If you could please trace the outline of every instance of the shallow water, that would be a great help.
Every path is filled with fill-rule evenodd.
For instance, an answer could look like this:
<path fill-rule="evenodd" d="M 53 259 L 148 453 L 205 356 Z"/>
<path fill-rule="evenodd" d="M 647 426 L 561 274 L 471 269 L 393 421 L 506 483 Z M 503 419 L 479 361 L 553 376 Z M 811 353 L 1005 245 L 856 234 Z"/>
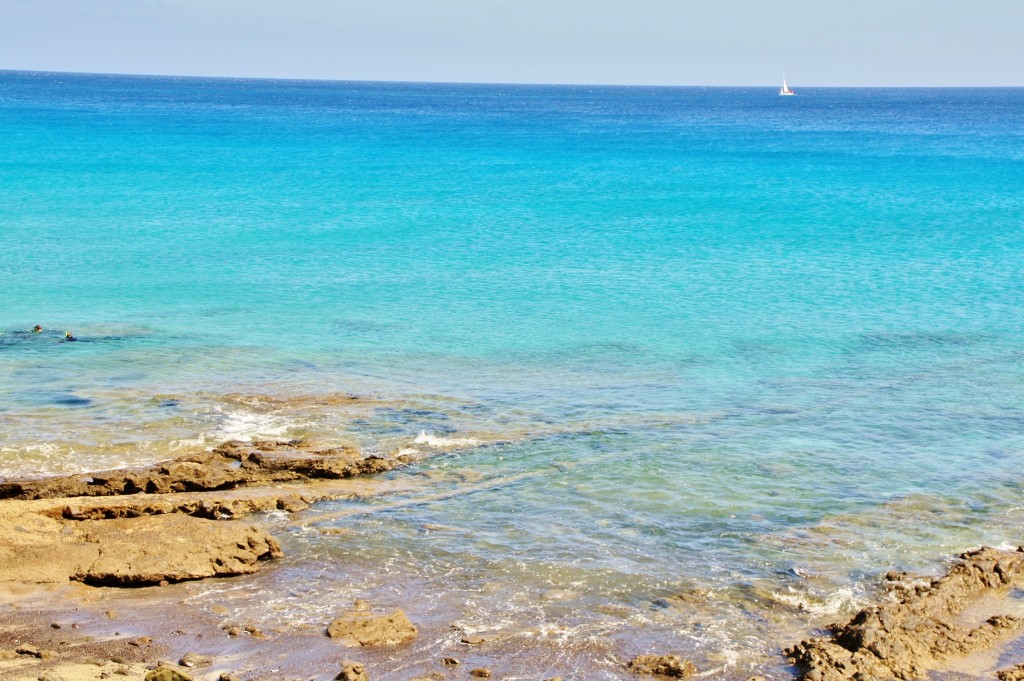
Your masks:
<path fill-rule="evenodd" d="M 766 89 L 589 88 L 250 81 L 0 73 L 0 478 L 144 463 L 235 437 L 307 437 L 388 452 L 408 448 L 437 456 L 397 475 L 415 477 L 415 490 L 371 502 L 325 504 L 279 524 L 290 557 L 248 586 L 278 595 L 284 621 L 317 620 L 359 596 L 403 606 L 439 642 L 450 624 L 500 634 L 508 660 L 616 679 L 615 659 L 651 649 L 676 649 L 718 673 L 786 673 L 776 649 L 873 597 L 878 573 L 890 568 L 934 568 L 945 556 L 975 545 L 1020 542 L 1024 402 L 1024 197 L 1024 90 L 810 90 L 782 100 Z M 302 607 L 283 595 L 301 587 Z M 66 328 L 81 340 L 60 342 Z"/>

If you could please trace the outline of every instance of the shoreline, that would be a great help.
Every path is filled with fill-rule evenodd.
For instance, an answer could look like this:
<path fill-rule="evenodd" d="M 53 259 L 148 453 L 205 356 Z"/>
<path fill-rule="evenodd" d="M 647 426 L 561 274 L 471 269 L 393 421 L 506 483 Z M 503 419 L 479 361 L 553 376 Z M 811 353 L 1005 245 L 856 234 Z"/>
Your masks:
<path fill-rule="evenodd" d="M 11 679 L 145 678 L 157 664 L 169 665 L 197 679 L 217 679 L 221 673 L 254 680 L 286 678 L 263 659 L 286 659 L 289 650 L 304 650 L 301 664 L 289 658 L 291 678 L 332 678 L 343 670 L 336 662 L 345 656 L 367 661 L 370 677 L 375 677 L 374 660 L 403 657 L 406 679 L 464 678 L 475 663 L 517 679 L 523 670 L 501 670 L 502 644 L 451 626 L 450 642 L 465 660 L 412 642 L 417 627 L 400 615 L 398 639 L 385 620 L 395 620 L 394 603 L 354 603 L 341 617 L 378 633 L 353 649 L 328 638 L 322 621 L 264 631 L 248 621 L 231 621 L 226 606 L 193 607 L 189 601 L 214 576 L 221 584 L 245 581 L 282 555 L 280 545 L 255 514 L 277 511 L 293 514 L 321 501 L 377 497 L 402 488 L 402 483 L 378 475 L 415 462 L 405 453 L 363 456 L 350 448 L 317 448 L 302 441 L 230 441 L 209 451 L 146 467 L 0 483 L 0 598 L 6 613 L 0 621 L 0 673 Z M 1015 552 L 985 549 L 963 555 L 945 576 L 928 580 L 894 572 L 887 575 L 890 601 L 861 610 L 847 625 L 833 625 L 830 635 L 793 642 L 779 641 L 781 667 L 793 662 L 796 678 L 831 681 L 853 678 L 917 678 L 947 670 L 982 672 L 1002 663 L 997 653 L 1022 637 L 1024 604 L 1010 603 L 1013 614 L 1005 614 L 1010 588 L 1024 584 L 1024 549 Z M 644 673 L 683 678 L 693 675 L 741 679 L 749 675 L 701 670 L 667 651 L 632 658 L 608 646 L 594 650 L 629 679 Z M 194 668 L 178 665 L 189 652 L 211 660 Z M 877 640 L 891 641 L 881 654 Z"/>

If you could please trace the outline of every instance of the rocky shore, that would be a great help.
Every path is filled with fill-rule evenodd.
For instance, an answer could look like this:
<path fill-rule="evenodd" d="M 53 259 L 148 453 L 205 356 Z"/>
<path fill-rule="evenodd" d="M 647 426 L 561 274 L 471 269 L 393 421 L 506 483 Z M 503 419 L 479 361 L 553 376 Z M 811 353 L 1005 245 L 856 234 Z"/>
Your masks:
<path fill-rule="evenodd" d="M 105 594 L 131 587 L 186 585 L 195 580 L 252 574 L 283 554 L 279 542 L 264 528 L 245 517 L 264 511 L 299 511 L 318 501 L 371 494 L 387 487 L 373 476 L 412 462 L 405 456 L 365 456 L 348 448 L 318 448 L 305 442 L 228 442 L 214 449 L 145 468 L 0 483 L 0 678 L 16 681 L 78 681 L 119 678 L 158 681 L 277 679 L 269 651 L 306 645 L 313 635 L 338 652 L 331 668 L 314 669 L 305 678 L 369 681 L 375 670 L 358 651 L 384 649 L 431 657 L 432 672 L 410 673 L 407 679 L 492 678 L 491 667 L 467 663 L 483 658 L 436 654 L 415 647 L 420 628 L 401 611 L 358 601 L 313 631 L 265 633 L 252 624 L 211 618 L 161 616 L 160 622 L 119 620 L 117 610 L 104 609 Z M 923 678 L 955 668 L 955 663 L 1020 638 L 1024 617 L 1005 608 L 1015 588 L 1024 586 L 1024 552 L 986 548 L 963 555 L 942 577 L 923 578 L 901 573 L 886 574 L 887 596 L 881 604 L 861 610 L 848 623 L 831 626 L 825 636 L 809 638 L 782 650 L 797 677 L 814 681 Z M 621 677 L 689 678 L 707 676 L 694 663 L 664 650 L 621 660 Z M 1021 665 L 987 670 L 1001 679 L 1024 678 Z M 465 633 L 456 643 L 471 652 L 487 642 L 481 637 Z M 198 650 L 182 652 L 183 641 L 191 642 Z M 160 612 L 173 613 L 175 607 L 162 604 Z"/>
<path fill-rule="evenodd" d="M 137 470 L 122 470 L 0 484 L 0 581 L 40 583 L 74 581 L 103 586 L 139 586 L 254 573 L 262 562 L 282 555 L 277 541 L 261 528 L 238 519 L 256 512 L 277 509 L 296 511 L 311 503 L 352 494 L 352 487 L 329 484 L 391 469 L 409 462 L 406 457 L 363 456 L 352 450 L 340 448 L 316 449 L 304 443 L 258 441 L 253 443 L 227 442 L 216 449 Z"/>
<path fill-rule="evenodd" d="M 944 576 L 928 580 L 915 579 L 905 573 L 886 574 L 893 601 L 861 610 L 847 624 L 831 626 L 830 636 L 805 640 L 783 652 L 796 663 L 806 681 L 842 681 L 848 679 L 916 679 L 925 677 L 951 660 L 963 658 L 1006 641 L 1024 627 L 1024 618 L 998 612 L 1012 588 L 1024 584 L 1024 547 L 1013 552 L 985 548 L 963 554 Z M 1011 674 L 1008 669 L 999 675 Z"/>

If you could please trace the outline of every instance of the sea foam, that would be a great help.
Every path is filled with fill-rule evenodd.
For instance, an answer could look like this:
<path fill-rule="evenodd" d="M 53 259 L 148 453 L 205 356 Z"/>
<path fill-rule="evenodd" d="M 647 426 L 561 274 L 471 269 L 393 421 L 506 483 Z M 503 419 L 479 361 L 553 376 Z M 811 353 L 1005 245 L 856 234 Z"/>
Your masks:
<path fill-rule="evenodd" d="M 422 431 L 413 441 L 414 444 L 427 446 L 437 448 L 446 448 L 475 447 L 480 445 L 481 441 L 475 438 L 465 438 L 438 436 Z"/>

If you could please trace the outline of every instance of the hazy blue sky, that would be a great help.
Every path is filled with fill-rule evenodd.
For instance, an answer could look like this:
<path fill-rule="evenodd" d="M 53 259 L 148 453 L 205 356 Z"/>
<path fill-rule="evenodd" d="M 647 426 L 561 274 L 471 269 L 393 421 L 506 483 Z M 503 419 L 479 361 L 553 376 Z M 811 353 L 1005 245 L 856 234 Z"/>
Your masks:
<path fill-rule="evenodd" d="M 1024 85 L 1024 0 L 246 0 L 0 0 L 0 68 L 101 72 L 432 81 L 688 84 L 775 84 L 784 70 L 795 85 Z"/>

